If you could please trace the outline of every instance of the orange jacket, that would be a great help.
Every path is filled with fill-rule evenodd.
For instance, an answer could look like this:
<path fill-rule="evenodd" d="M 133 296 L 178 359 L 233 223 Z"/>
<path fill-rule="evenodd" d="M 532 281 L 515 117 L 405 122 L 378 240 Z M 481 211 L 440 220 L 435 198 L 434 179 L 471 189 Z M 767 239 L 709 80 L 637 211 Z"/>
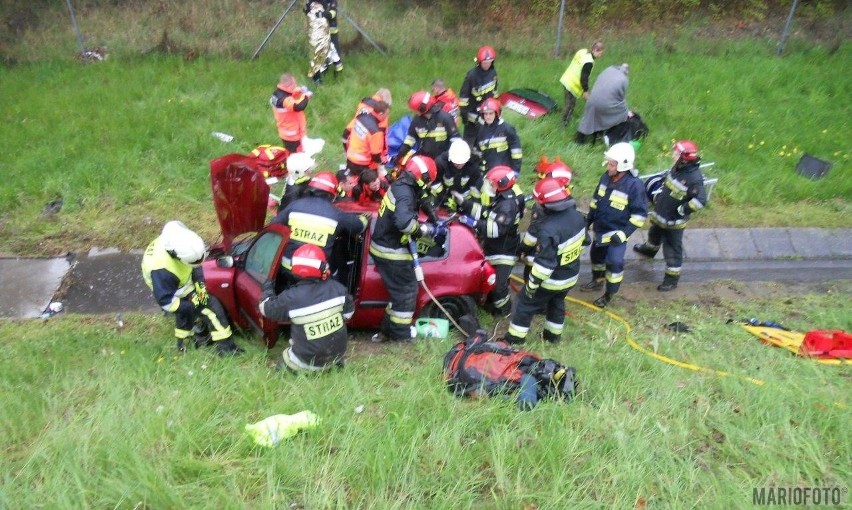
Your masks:
<path fill-rule="evenodd" d="M 441 105 L 441 109 L 446 112 L 451 114 L 456 123 L 457 127 L 460 123 L 460 117 L 459 100 L 455 93 L 451 88 L 447 88 L 444 92 L 433 96 L 437 103 Z"/>
<path fill-rule="evenodd" d="M 375 170 L 384 160 L 383 153 L 386 149 L 385 135 L 380 126 L 381 118 L 371 110 L 365 110 L 355 117 L 349 124 L 344 132 L 344 137 L 346 148 L 347 160 L 355 164 L 365 166 Z"/>
<path fill-rule="evenodd" d="M 280 138 L 285 141 L 300 141 L 306 134 L 306 117 L 304 111 L 307 106 L 309 98 L 301 89 L 289 90 L 285 90 L 278 86 L 270 99 L 270 104 L 272 108 Z"/>
<path fill-rule="evenodd" d="M 389 113 L 388 115 L 376 116 L 378 120 L 378 127 L 382 133 L 384 139 L 382 153 L 382 161 L 387 161 L 388 157 L 388 147 L 386 141 L 387 132 L 389 128 Z M 355 117 L 366 111 L 372 113 L 374 105 L 379 101 L 382 100 L 379 96 L 375 95 L 371 97 L 362 99 L 357 108 L 355 113 Z"/>

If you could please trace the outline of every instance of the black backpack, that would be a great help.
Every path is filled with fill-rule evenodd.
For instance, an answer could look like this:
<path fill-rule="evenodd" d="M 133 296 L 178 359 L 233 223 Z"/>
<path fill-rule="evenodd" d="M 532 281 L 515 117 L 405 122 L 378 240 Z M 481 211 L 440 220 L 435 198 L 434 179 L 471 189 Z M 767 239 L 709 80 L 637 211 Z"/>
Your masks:
<path fill-rule="evenodd" d="M 648 135 L 649 129 L 647 125 L 639 114 L 634 112 L 633 116 L 628 118 L 626 121 L 616 125 L 605 131 L 605 142 L 609 145 L 621 142 L 641 141 Z"/>

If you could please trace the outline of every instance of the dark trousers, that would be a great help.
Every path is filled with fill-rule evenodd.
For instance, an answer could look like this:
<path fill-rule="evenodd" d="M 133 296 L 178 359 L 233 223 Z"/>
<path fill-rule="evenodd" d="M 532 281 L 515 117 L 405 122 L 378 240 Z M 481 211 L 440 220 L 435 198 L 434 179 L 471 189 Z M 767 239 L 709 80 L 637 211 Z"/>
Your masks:
<path fill-rule="evenodd" d="M 545 313 L 545 337 L 552 341 L 558 339 L 561 335 L 564 324 L 565 306 L 564 300 L 569 290 L 553 291 L 539 287 L 532 298 L 528 297 L 524 291 L 518 293 L 508 330 L 506 340 L 512 343 L 520 343 L 524 342 L 533 318 L 536 314 Z"/>
<path fill-rule="evenodd" d="M 193 328 L 197 320 L 201 322 L 202 328 L 209 332 L 213 341 L 219 341 L 229 339 L 232 333 L 227 315 L 221 303 L 213 296 L 208 296 L 208 305 L 195 307 L 190 297 L 182 298 L 178 309 L 175 313 L 175 337 L 180 340 L 188 338 L 192 335 Z"/>
<path fill-rule="evenodd" d="M 488 300 L 495 308 L 496 312 L 503 313 L 504 308 L 507 313 L 508 311 L 507 305 L 510 303 L 509 288 L 509 281 L 514 265 L 504 264 L 493 264 L 496 274 L 496 282 L 494 290 L 490 294 Z"/>
<path fill-rule="evenodd" d="M 295 141 L 287 141 L 282 139 L 283 146 L 291 153 L 298 152 L 301 147 L 301 140 Z"/>
<path fill-rule="evenodd" d="M 390 260 L 374 257 L 375 263 L 389 294 L 389 303 L 385 309 L 381 327 L 381 332 L 392 339 L 397 340 L 406 340 L 412 337 L 410 329 L 416 305 L 416 301 L 418 290 L 418 283 L 416 279 L 412 261 L 402 261 Z"/>
<path fill-rule="evenodd" d="M 597 266 L 605 265 L 606 287 L 606 293 L 613 295 L 618 292 L 622 279 L 623 281 L 624 260 L 627 244 L 623 243 L 616 245 L 603 245 L 593 244 L 590 251 L 590 260 L 594 271 Z"/>
<path fill-rule="evenodd" d="M 648 233 L 648 244 L 655 247 L 662 246 L 664 258 L 666 263 L 666 275 L 679 277 L 683 259 L 683 235 L 684 229 L 666 229 L 652 223 Z"/>
<path fill-rule="evenodd" d="M 563 126 L 567 127 L 573 114 L 576 104 L 577 98 L 572 92 L 565 88 L 565 106 L 562 117 Z"/>

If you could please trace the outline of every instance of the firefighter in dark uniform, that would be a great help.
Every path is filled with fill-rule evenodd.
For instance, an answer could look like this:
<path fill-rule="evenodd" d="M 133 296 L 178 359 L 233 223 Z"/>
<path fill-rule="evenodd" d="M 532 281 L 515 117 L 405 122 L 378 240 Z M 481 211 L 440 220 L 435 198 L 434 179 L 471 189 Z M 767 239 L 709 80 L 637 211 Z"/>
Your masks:
<path fill-rule="evenodd" d="M 477 51 L 476 64 L 466 75 L 460 89 L 459 102 L 461 117 L 464 123 L 464 139 L 472 146 L 476 138 L 480 123 L 479 112 L 479 107 L 486 99 L 499 96 L 497 72 L 494 63 L 496 52 L 491 46 L 483 46 Z"/>
<path fill-rule="evenodd" d="M 344 68 L 339 40 L 338 11 L 337 0 L 325 0 L 325 14 L 328 21 L 331 44 L 334 48 L 334 52 L 329 51 L 331 56 L 333 54 L 337 56 L 337 60 L 330 63 L 334 65 L 335 73 L 341 72 Z"/>
<path fill-rule="evenodd" d="M 647 242 L 633 247 L 634 251 L 653 259 L 662 244 L 666 266 L 664 280 L 656 289 L 663 292 L 674 290 L 677 286 L 680 277 L 683 257 L 683 231 L 692 213 L 701 209 L 706 205 L 707 199 L 697 146 L 693 141 L 684 140 L 674 143 L 673 154 L 674 165 L 665 175 L 648 181 L 647 187 L 648 196 L 654 205 L 654 209 L 650 214 L 651 227 L 648 233 Z"/>
<path fill-rule="evenodd" d="M 565 305 L 564 300 L 568 290 L 576 284 L 580 266 L 580 259 L 586 234 L 585 221 L 581 213 L 576 210 L 576 203 L 562 183 L 553 178 L 544 178 L 536 183 L 533 194 L 534 199 L 543 206 L 543 218 L 539 226 L 533 265 L 522 292 L 519 292 L 505 339 L 510 343 L 524 343 L 535 314 L 545 312 L 543 339 L 557 343 L 561 338 L 564 322 Z"/>
<path fill-rule="evenodd" d="M 412 326 L 418 291 L 418 283 L 409 242 L 421 236 L 432 236 L 436 234 L 436 225 L 429 223 L 420 223 L 418 217 L 424 194 L 437 175 L 434 161 L 426 156 L 416 155 L 409 159 L 404 170 L 391 185 L 380 206 L 369 250 L 389 293 L 389 303 L 386 308 L 379 333 L 373 336 L 373 341 L 397 340 L 412 341 L 416 336 Z"/>
<path fill-rule="evenodd" d="M 278 212 L 282 211 L 285 208 L 291 203 L 304 195 L 307 189 L 316 165 L 314 159 L 306 153 L 293 153 L 288 156 L 286 162 L 287 174 L 282 195 L 279 201 Z"/>
<path fill-rule="evenodd" d="M 486 260 L 496 269 L 496 286 L 488 298 L 485 309 L 496 316 L 506 316 L 510 310 L 509 278 L 517 260 L 517 253 L 520 241 L 518 226 L 523 214 L 524 201 L 522 195 L 516 193 L 517 172 L 506 166 L 498 166 L 493 168 L 485 175 L 479 201 L 465 200 L 459 204 L 459 210 L 466 214 L 460 217 L 460 221 L 475 231 L 482 245 Z"/>
<path fill-rule="evenodd" d="M 454 198 L 455 194 L 461 197 L 461 201 L 471 198 L 475 187 L 480 186 L 481 174 L 478 160 L 471 157 L 471 149 L 463 139 L 456 139 L 451 143 L 448 151 L 438 156 L 435 161 L 439 179 L 442 183 L 442 190 L 435 201 L 438 206 L 443 206 L 456 211 L 459 201 Z M 478 191 L 474 194 L 478 197 Z"/>
<path fill-rule="evenodd" d="M 200 265 L 206 253 L 204 242 L 197 234 L 178 221 L 169 221 L 163 228 L 161 235 L 149 244 L 143 256 L 141 267 L 145 283 L 152 291 L 155 299 L 164 311 L 175 315 L 175 335 L 178 352 L 185 352 L 185 340 L 192 336 L 197 321 L 200 322 L 194 338 L 196 348 L 214 343 L 220 355 L 237 354 L 244 351 L 233 342 L 230 324 L 224 309 L 218 300 L 208 295 Z"/>
<path fill-rule="evenodd" d="M 535 201 L 530 214 L 530 221 L 526 230 L 522 235 L 519 250 L 519 255 L 525 265 L 524 274 L 525 280 L 528 275 L 534 260 L 534 253 L 540 224 L 544 217 L 544 206 Z M 574 171 L 557 156 L 551 163 L 546 156 L 542 156 L 536 168 L 539 179 L 550 177 L 557 179 L 570 194 L 572 187 L 571 182 Z"/>
<path fill-rule="evenodd" d="M 319 247 L 308 244 L 300 247 L 293 253 L 292 273 L 298 278 L 297 283 L 275 296 L 272 281 L 265 282 L 263 298 L 259 306 L 260 313 L 264 316 L 280 322 L 290 322 L 290 347 L 284 350 L 275 368 L 285 367 L 296 372 L 317 372 L 336 366 L 342 367 L 347 346 L 348 334 L 345 322 L 354 314 L 354 303 L 346 288 L 338 282 L 329 278 L 330 273 L 324 253 Z"/>
<path fill-rule="evenodd" d="M 406 156 L 413 147 L 419 143 L 417 153 L 434 159 L 448 150 L 452 140 L 461 139 L 457 130 L 454 120 L 450 114 L 442 110 L 432 95 L 425 91 L 418 91 L 411 96 L 408 103 L 411 110 L 416 114 L 412 120 L 405 138 L 397 153 L 397 161 L 404 165 Z"/>
<path fill-rule="evenodd" d="M 481 161 L 481 169 L 483 174 L 492 168 L 499 165 L 510 166 L 520 175 L 523 154 L 520 140 L 514 127 L 507 123 L 500 117 L 501 105 L 497 99 L 489 98 L 484 101 L 480 107 L 480 111 L 483 118 L 483 123 L 480 127 L 473 146 L 473 151 Z"/>
<path fill-rule="evenodd" d="M 605 286 L 605 293 L 593 303 L 597 306 L 603 308 L 610 302 L 619 289 L 623 279 L 624 261 L 627 240 L 634 231 L 644 225 L 647 217 L 647 205 L 643 181 L 636 176 L 634 167 L 635 151 L 631 144 L 622 142 L 612 145 L 605 153 L 605 159 L 603 164 L 608 168 L 601 178 L 591 201 L 587 221 L 593 232 L 594 238 L 590 253 L 590 259 L 592 267 L 592 279 L 581 287 L 581 291 L 598 291 Z"/>
<path fill-rule="evenodd" d="M 270 222 L 290 226 L 290 237 L 283 254 L 281 264 L 286 270 L 291 270 L 291 259 L 296 249 L 306 244 L 315 245 L 323 249 L 327 260 L 331 260 L 333 245 L 336 237 L 340 235 L 354 236 L 363 233 L 369 223 L 367 216 L 341 211 L 332 204 L 338 192 L 338 182 L 336 176 L 330 172 L 320 172 L 309 181 L 306 195 L 290 204 Z M 339 261 L 332 260 L 330 267 L 332 273 L 338 269 Z"/>

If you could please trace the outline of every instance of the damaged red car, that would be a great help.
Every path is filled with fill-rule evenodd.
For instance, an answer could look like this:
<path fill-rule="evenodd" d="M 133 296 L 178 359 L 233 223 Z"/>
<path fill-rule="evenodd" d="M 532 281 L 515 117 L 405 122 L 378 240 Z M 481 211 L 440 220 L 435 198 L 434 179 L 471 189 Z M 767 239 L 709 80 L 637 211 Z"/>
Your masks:
<path fill-rule="evenodd" d="M 266 225 L 267 205 L 270 190 L 264 175 L 246 163 L 246 156 L 231 154 L 212 161 L 210 165 L 213 200 L 222 233 L 222 240 L 211 247 L 211 256 L 202 264 L 208 292 L 222 303 L 235 327 L 254 330 L 262 335 L 268 347 L 274 347 L 283 331 L 285 335 L 289 324 L 274 321 L 262 316 L 257 310 L 265 281 L 284 282 L 280 261 L 289 237 L 288 226 L 274 224 Z M 475 314 L 477 307 L 494 287 L 496 278 L 494 269 L 485 259 L 483 252 L 471 230 L 461 224 L 449 223 L 446 239 L 438 245 L 425 248 L 420 257 L 425 282 L 434 297 L 455 320 L 466 314 Z M 367 231 L 359 236 L 343 236 L 335 240 L 333 257 L 338 263 L 338 270 L 334 277 L 346 285 L 354 299 L 356 311 L 348 323 L 350 329 L 378 330 L 388 298 L 387 291 L 368 250 L 378 208 L 343 201 L 334 203 L 342 210 L 358 213 L 369 212 L 373 219 Z M 416 308 L 416 317 L 444 317 L 443 312 L 420 285 Z"/>

